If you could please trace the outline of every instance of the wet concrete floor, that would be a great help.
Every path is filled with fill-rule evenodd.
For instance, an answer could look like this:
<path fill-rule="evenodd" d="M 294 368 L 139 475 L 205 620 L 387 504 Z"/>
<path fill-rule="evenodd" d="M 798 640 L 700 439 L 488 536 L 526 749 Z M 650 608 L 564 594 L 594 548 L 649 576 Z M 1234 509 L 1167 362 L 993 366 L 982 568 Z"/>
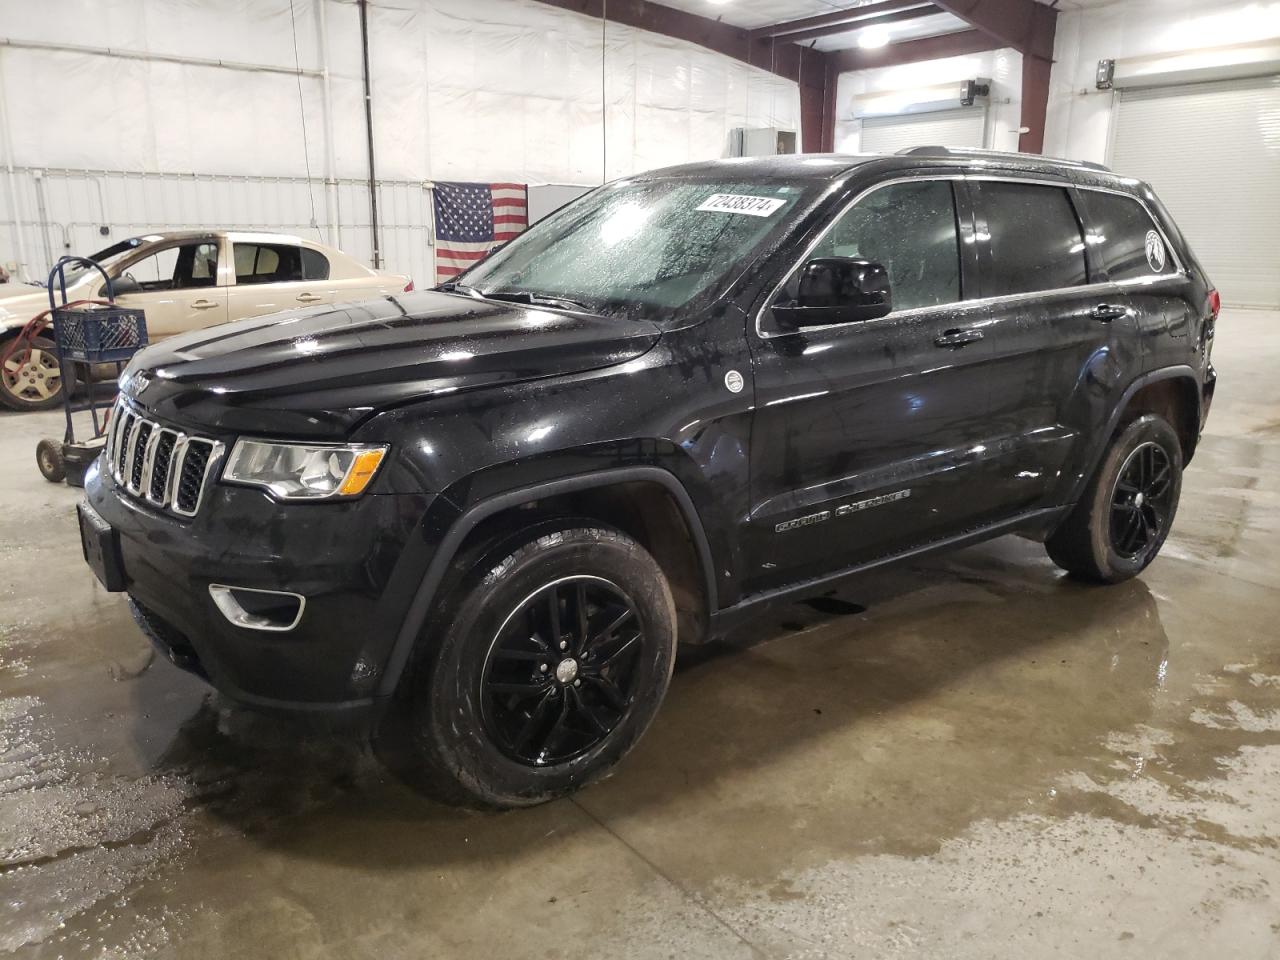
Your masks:
<path fill-rule="evenodd" d="M 1093 589 L 1063 579 L 1037 545 L 1014 537 L 868 577 L 826 601 L 782 611 L 735 647 L 684 658 L 657 724 L 613 778 L 570 799 L 522 812 L 486 816 L 436 807 L 384 773 L 361 742 L 303 731 L 229 706 L 198 681 L 153 658 L 118 597 L 100 591 L 79 556 L 71 489 L 46 484 L 34 470 L 35 439 L 59 432 L 59 414 L 0 417 L 0 953 L 26 958 L 761 957 L 1280 957 L 1280 429 L 1280 315 L 1241 311 L 1223 316 L 1216 355 L 1222 379 L 1208 433 L 1185 481 L 1181 511 L 1163 555 L 1139 581 Z"/>

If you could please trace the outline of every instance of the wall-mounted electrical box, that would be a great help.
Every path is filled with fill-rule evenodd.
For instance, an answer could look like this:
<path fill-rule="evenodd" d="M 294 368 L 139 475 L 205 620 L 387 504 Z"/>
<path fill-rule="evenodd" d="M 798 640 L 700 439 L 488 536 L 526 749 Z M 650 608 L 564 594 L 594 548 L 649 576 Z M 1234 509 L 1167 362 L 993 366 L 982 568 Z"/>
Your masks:
<path fill-rule="evenodd" d="M 797 153 L 797 136 L 795 131 L 771 127 L 764 128 L 733 128 L 730 133 L 729 156 L 767 156 Z"/>

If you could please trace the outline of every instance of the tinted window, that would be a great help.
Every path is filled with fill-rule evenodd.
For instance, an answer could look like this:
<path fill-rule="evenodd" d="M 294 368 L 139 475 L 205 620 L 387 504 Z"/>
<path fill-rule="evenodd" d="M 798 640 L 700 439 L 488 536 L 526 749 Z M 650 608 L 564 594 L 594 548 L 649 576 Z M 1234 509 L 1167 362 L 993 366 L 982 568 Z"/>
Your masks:
<path fill-rule="evenodd" d="M 1175 272 L 1173 259 L 1152 219 L 1137 200 L 1117 194 L 1087 191 L 1085 197 L 1091 224 L 1090 243 L 1111 280 L 1123 280 Z"/>
<path fill-rule="evenodd" d="M 326 280 L 329 276 L 329 263 L 326 257 L 317 251 L 303 247 L 301 251 L 303 274 L 305 280 Z"/>
<path fill-rule="evenodd" d="M 302 253 L 302 248 L 292 245 L 272 244 L 235 243 L 233 248 L 236 270 L 237 284 L 269 283 L 299 281 L 304 280 Z M 324 271 L 327 277 L 327 262 Z"/>
<path fill-rule="evenodd" d="M 944 181 L 892 184 L 868 194 L 843 216 L 812 252 L 811 257 L 831 256 L 860 258 L 883 264 L 888 271 L 895 311 L 955 302 L 961 299 L 959 253 L 955 207 L 951 182 Z"/>
<path fill-rule="evenodd" d="M 1064 188 L 1008 182 L 981 182 L 980 193 L 990 239 L 991 266 L 983 294 L 990 296 L 1049 290 L 1079 285 L 1086 282 L 1087 272 L 1082 232 L 1068 193 Z"/>

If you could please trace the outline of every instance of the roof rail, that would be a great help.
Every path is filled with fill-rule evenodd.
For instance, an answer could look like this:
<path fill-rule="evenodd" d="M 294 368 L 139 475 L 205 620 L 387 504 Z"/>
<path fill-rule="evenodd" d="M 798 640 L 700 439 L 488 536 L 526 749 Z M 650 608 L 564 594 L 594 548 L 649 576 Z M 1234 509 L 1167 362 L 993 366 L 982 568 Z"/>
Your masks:
<path fill-rule="evenodd" d="M 1066 166 L 1090 169 L 1108 173 L 1112 172 L 1109 167 L 1099 163 L 1048 157 L 1042 155 L 974 148 L 956 148 L 937 145 L 926 145 L 906 148 L 897 151 L 895 155 L 906 156 L 957 157 L 955 158 L 972 157 L 997 159 L 1004 158 L 1016 158 Z"/>

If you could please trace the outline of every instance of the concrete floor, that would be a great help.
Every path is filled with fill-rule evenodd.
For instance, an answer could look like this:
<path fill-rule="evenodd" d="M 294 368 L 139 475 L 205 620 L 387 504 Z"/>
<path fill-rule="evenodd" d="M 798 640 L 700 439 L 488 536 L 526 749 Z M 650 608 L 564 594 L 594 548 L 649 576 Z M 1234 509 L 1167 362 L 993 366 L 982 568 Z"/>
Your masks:
<path fill-rule="evenodd" d="M 77 957 L 499 957 L 1135 957 L 1280 957 L 1280 400 L 1280 315 L 1241 311 L 1223 317 L 1215 356 L 1222 376 L 1210 428 L 1185 482 L 1181 512 L 1163 555 L 1141 579 L 1109 589 L 1086 588 L 1063 579 L 1036 545 L 1014 537 L 867 578 L 822 611 L 799 604 L 760 627 L 754 645 L 684 661 L 655 727 L 613 778 L 567 801 L 505 815 L 464 814 L 432 805 L 385 774 L 361 744 L 313 735 L 227 706 L 198 681 L 153 658 L 118 597 L 102 593 L 81 561 L 72 508 L 77 491 L 44 483 L 32 462 L 36 437 L 58 431 L 58 415 L 0 418 L 0 951 L 28 958 Z"/>

